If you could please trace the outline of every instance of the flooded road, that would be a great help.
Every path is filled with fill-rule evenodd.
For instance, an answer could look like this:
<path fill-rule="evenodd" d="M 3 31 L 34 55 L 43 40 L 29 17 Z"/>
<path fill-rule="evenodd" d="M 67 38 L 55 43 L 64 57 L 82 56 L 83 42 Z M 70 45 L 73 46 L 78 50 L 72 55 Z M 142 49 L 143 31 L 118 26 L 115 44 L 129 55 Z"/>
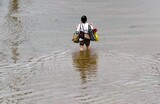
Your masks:
<path fill-rule="evenodd" d="M 63 0 L 27 0 L 23 1 L 19 0 L 0 0 L 0 104 L 159 104 L 160 102 L 160 34 L 160 10 L 160 0 L 129 0 L 117 1 L 105 0 L 95 1 L 97 0 L 87 1 L 81 0 L 75 1 L 71 0 L 67 1 Z M 93 22 L 98 29 L 98 33 L 100 38 L 100 42 L 91 42 L 91 48 L 89 51 L 79 52 L 79 45 L 72 42 L 71 39 L 76 26 L 80 21 L 80 17 L 84 14 L 88 16 L 88 22 Z"/>

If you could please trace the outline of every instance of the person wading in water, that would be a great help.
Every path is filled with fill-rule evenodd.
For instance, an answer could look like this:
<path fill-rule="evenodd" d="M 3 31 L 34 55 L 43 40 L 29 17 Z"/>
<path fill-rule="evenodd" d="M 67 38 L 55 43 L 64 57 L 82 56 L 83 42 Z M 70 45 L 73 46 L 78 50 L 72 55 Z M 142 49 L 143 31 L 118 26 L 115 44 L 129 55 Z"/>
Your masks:
<path fill-rule="evenodd" d="M 90 25 L 90 28 L 93 29 L 93 26 L 89 24 L 90 23 L 87 23 L 87 18 L 84 14 L 81 18 L 81 22 L 78 26 L 76 30 L 76 33 L 79 34 L 80 49 L 80 51 L 84 51 L 84 45 L 86 45 L 86 46 L 87 51 L 90 47 L 90 40 L 89 29 L 89 25 Z"/>

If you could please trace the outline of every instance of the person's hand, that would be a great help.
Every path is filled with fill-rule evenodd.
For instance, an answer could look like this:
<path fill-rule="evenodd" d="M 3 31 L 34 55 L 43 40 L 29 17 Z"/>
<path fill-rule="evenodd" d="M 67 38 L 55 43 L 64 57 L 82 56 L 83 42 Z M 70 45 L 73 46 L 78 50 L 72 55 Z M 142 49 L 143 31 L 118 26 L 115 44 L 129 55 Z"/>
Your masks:
<path fill-rule="evenodd" d="M 97 28 L 94 28 L 93 31 L 95 34 L 97 32 Z"/>
<path fill-rule="evenodd" d="M 90 24 L 94 29 L 94 26 L 92 22 L 90 22 Z"/>

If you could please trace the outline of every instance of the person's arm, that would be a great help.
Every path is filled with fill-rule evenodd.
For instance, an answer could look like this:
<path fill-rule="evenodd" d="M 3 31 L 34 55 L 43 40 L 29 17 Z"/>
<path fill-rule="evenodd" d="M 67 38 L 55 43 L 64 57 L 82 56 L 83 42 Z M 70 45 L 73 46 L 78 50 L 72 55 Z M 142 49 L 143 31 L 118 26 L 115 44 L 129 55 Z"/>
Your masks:
<path fill-rule="evenodd" d="M 92 24 L 91 26 L 90 24 L 91 29 L 93 30 L 94 29 Z"/>
<path fill-rule="evenodd" d="M 77 33 L 81 32 L 80 31 L 80 23 L 77 27 L 76 32 Z"/>
<path fill-rule="evenodd" d="M 89 23 L 89 24 L 92 30 L 93 28 L 94 30 L 94 26 L 93 23 Z"/>
<path fill-rule="evenodd" d="M 90 23 L 91 29 L 95 32 L 97 32 L 97 28 L 95 27 L 94 27 L 93 23 Z"/>

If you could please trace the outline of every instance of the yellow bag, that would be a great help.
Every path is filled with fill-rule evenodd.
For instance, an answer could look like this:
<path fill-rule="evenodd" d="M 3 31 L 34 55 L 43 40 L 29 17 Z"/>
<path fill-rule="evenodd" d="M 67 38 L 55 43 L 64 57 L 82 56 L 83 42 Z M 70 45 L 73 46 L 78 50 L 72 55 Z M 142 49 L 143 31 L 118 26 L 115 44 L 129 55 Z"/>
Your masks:
<path fill-rule="evenodd" d="M 95 41 L 99 41 L 99 37 L 97 33 L 94 33 Z"/>

